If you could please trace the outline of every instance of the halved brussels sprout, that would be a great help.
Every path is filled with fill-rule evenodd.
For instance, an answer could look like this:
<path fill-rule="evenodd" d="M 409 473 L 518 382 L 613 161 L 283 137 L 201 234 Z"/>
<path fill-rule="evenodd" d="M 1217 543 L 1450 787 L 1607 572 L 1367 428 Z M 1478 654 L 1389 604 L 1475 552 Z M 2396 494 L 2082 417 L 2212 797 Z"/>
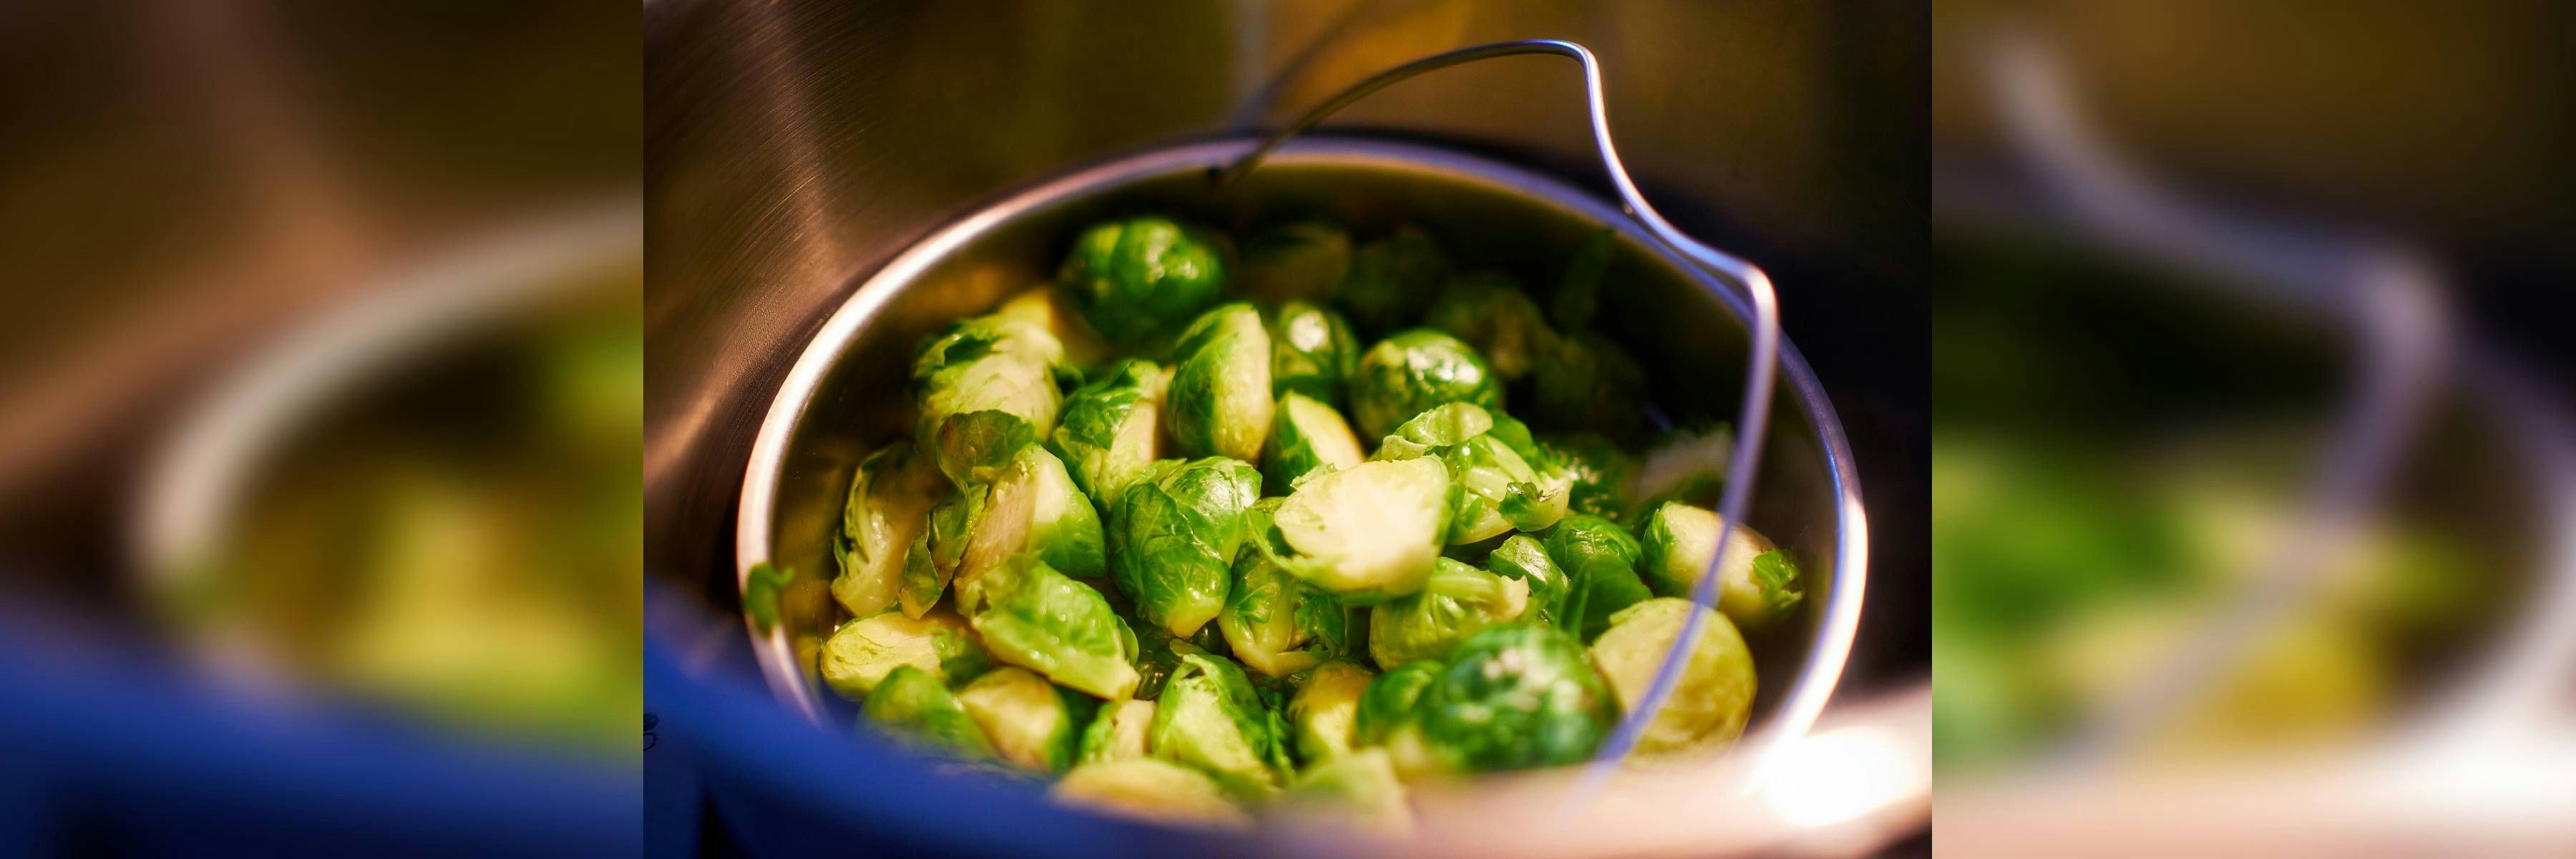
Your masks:
<path fill-rule="evenodd" d="M 1587 331 L 1557 338 L 1531 373 L 1530 398 L 1534 407 L 1529 413 L 1551 429 L 1597 432 L 1625 439 L 1636 433 L 1646 417 L 1646 379 L 1644 371 L 1626 351 L 1608 339 Z"/>
<path fill-rule="evenodd" d="M 919 669 L 906 665 L 893 668 L 870 692 L 862 709 L 865 721 L 879 726 L 898 738 L 914 741 L 970 758 L 993 758 L 996 752 L 980 728 L 940 680 Z"/>
<path fill-rule="evenodd" d="M 1024 307 L 1015 312 L 1001 312 L 956 320 L 922 340 L 916 347 L 911 379 L 923 384 L 990 356 L 1005 356 L 1054 372 L 1054 368 L 1066 364 L 1065 346 L 1042 318 L 1035 316 Z"/>
<path fill-rule="evenodd" d="M 924 532 L 916 536 L 898 587 L 897 598 L 903 613 L 912 617 L 921 617 L 937 603 L 960 567 L 983 515 L 990 492 L 979 484 L 969 491 L 952 494 L 931 508 Z"/>
<path fill-rule="evenodd" d="M 1196 319 L 1182 334 L 1173 351 L 1175 369 L 1165 399 L 1164 424 L 1179 453 L 1188 456 L 1224 456 L 1249 462 L 1259 457 L 1272 420 L 1271 343 L 1258 311 L 1249 303 L 1237 302 L 1216 307 Z"/>
<path fill-rule="evenodd" d="M 1446 403 L 1463 402 L 1491 409 L 1502 408 L 1503 394 L 1498 379 L 1476 350 L 1458 339 L 1431 329 L 1413 329 L 1399 332 L 1375 344 L 1362 355 L 1350 387 L 1350 408 L 1355 423 L 1364 437 L 1382 437 L 1421 412 Z"/>
<path fill-rule="evenodd" d="M 1175 824 L 1241 829 L 1251 826 L 1251 817 L 1222 793 L 1218 783 L 1196 770 L 1151 758 L 1135 758 L 1081 764 L 1065 774 L 1050 790 L 1051 799 L 1065 805 L 1106 811 L 1125 817 Z"/>
<path fill-rule="evenodd" d="M 1349 270 L 1334 292 L 1334 300 L 1355 323 L 1371 333 L 1390 330 L 1412 323 L 1434 299 L 1449 270 L 1449 262 L 1434 239 L 1420 228 L 1409 225 L 1397 228 L 1388 238 L 1363 244 L 1353 252 Z"/>
<path fill-rule="evenodd" d="M 1305 299 L 1323 300 L 1345 277 L 1351 264 L 1352 247 L 1348 234 L 1338 225 L 1324 220 L 1304 220 L 1284 224 L 1260 234 L 1245 245 L 1240 279 L 1246 295 L 1269 303 Z"/>
<path fill-rule="evenodd" d="M 1377 675 L 1354 661 L 1337 659 L 1319 664 L 1304 674 L 1288 704 L 1286 716 L 1293 730 L 1294 748 L 1301 760 L 1313 764 L 1347 754 L 1357 745 L 1356 724 L 1361 697 L 1372 684 Z"/>
<path fill-rule="evenodd" d="M 1217 623 L 1234 656 L 1251 668 L 1271 677 L 1283 677 L 1308 669 L 1324 659 L 1342 653 L 1346 646 L 1346 611 L 1332 595 L 1287 573 L 1271 560 L 1275 553 L 1239 550 L 1234 567 L 1231 594 Z M 1248 531 L 1258 540 L 1270 532 L 1270 517 L 1285 499 L 1262 499 L 1244 515 Z"/>
<path fill-rule="evenodd" d="M 1520 422 L 1496 418 L 1478 405 L 1451 402 L 1426 411 L 1403 424 L 1382 442 L 1374 458 L 1438 457 L 1457 489 L 1453 494 L 1454 510 L 1446 540 L 1451 545 L 1478 543 L 1514 530 L 1539 530 L 1551 525 L 1565 514 L 1573 477 L 1550 462 L 1532 464 L 1520 450 L 1541 453 Z"/>
<path fill-rule="evenodd" d="M 1260 474 L 1245 462 L 1219 457 L 1184 462 L 1166 459 L 1149 467 L 1145 476 L 1129 487 L 1111 519 L 1113 574 L 1117 587 L 1133 601 L 1140 617 L 1184 639 L 1192 635 L 1221 612 L 1230 589 L 1232 563 L 1243 537 L 1242 512 L 1259 498 Z"/>
<path fill-rule="evenodd" d="M 1447 668 L 1421 695 L 1410 726 L 1433 765 L 1450 772 L 1479 772 L 1571 764 L 1589 759 L 1620 717 L 1617 701 L 1577 640 L 1543 623 L 1523 622 L 1491 627 L 1467 638 L 1456 649 Z"/>
<path fill-rule="evenodd" d="M 913 544 L 926 528 L 929 510 L 951 490 L 927 457 L 916 455 L 909 442 L 898 441 L 865 458 L 856 470 L 845 502 L 841 527 L 833 543 L 841 573 L 830 583 L 833 596 L 851 615 L 864 618 L 895 604 L 901 576 Z"/>
<path fill-rule="evenodd" d="M 818 653 L 818 672 L 828 687 L 847 700 L 863 700 L 897 666 L 911 666 L 944 683 L 960 682 L 977 676 L 992 666 L 991 657 L 970 633 L 967 623 L 950 612 L 933 612 L 918 620 L 890 610 L 842 624 L 825 640 Z"/>
<path fill-rule="evenodd" d="M 1636 474 L 1631 516 L 1644 516 L 1667 501 L 1679 501 L 1705 507 L 1717 506 L 1735 443 L 1729 426 L 1723 423 L 1711 423 L 1692 428 L 1675 428 L 1649 449 Z"/>
<path fill-rule="evenodd" d="M 1034 553 L 1061 574 L 1094 579 L 1106 573 L 1107 562 L 1103 529 L 1092 505 L 1074 485 L 1062 464 L 1041 445 L 1030 444 L 1019 449 L 989 487 L 985 506 L 974 524 L 955 576 L 958 611 L 971 617 L 978 612 L 983 599 L 980 584 L 985 573 L 1020 553 Z"/>
<path fill-rule="evenodd" d="M 1568 508 L 1573 512 L 1609 517 L 1623 516 L 1629 505 L 1628 490 L 1639 474 L 1639 461 L 1602 435 L 1587 433 L 1576 433 L 1540 439 L 1540 443 L 1572 478 Z"/>
<path fill-rule="evenodd" d="M 1570 613 L 1569 618 L 1579 622 L 1579 628 L 1567 627 L 1589 641 L 1599 635 L 1608 625 L 1611 614 L 1652 596 L 1637 572 L 1643 552 L 1640 542 L 1616 522 L 1586 513 L 1567 516 L 1546 534 L 1544 542 L 1550 558 L 1579 590 L 1580 613 Z"/>
<path fill-rule="evenodd" d="M 1346 469 L 1357 465 L 1365 459 L 1355 435 L 1337 412 L 1324 403 L 1292 390 L 1282 396 L 1274 412 L 1275 422 L 1268 437 L 1262 459 L 1266 490 L 1282 495 L 1293 491 L 1296 480 L 1317 469 Z"/>
<path fill-rule="evenodd" d="M 1075 391 L 1065 402 L 1058 425 L 1049 439 L 1051 449 L 1064 461 L 1077 485 L 1105 517 L 1126 490 L 1161 454 L 1160 410 L 1170 373 L 1150 360 L 1132 359 L 1118 363 L 1100 378 Z"/>
<path fill-rule="evenodd" d="M 1144 757 L 1147 753 L 1147 736 L 1155 706 L 1153 701 L 1131 699 L 1103 703 L 1085 729 L 1077 748 L 1077 763 L 1085 764 Z"/>
<path fill-rule="evenodd" d="M 1140 654 L 1136 665 L 1141 678 L 1135 696 L 1141 699 L 1154 699 L 1159 697 L 1166 682 L 1183 664 L 1183 658 L 1190 655 L 1230 656 L 1230 647 L 1224 638 L 1219 625 L 1205 625 L 1194 635 L 1186 639 L 1173 636 L 1169 631 L 1147 623 L 1137 629 L 1140 645 Z"/>
<path fill-rule="evenodd" d="M 994 316 L 1026 322 L 1046 331 L 1060 343 L 1062 361 L 1077 368 L 1093 369 L 1112 354 L 1111 348 L 1067 302 L 1065 296 L 1051 285 L 1042 284 L 1023 291 L 1008 299 L 994 312 Z"/>
<path fill-rule="evenodd" d="M 1228 285 L 1227 253 L 1222 237 L 1181 225 L 1163 217 L 1145 216 L 1094 225 L 1079 237 L 1059 272 L 1059 283 L 1084 318 L 1112 343 L 1132 349 L 1177 329 L 1219 300 Z"/>
<path fill-rule="evenodd" d="M 1718 610 L 1741 627 L 1758 633 L 1789 613 L 1803 599 L 1803 584 L 1797 564 L 1784 553 L 1779 553 L 1767 538 L 1738 522 L 1730 531 L 1718 576 Z M 1701 573 L 1718 550 L 1719 517 L 1714 511 L 1677 502 L 1666 502 L 1655 509 L 1645 526 L 1641 567 L 1651 587 L 1660 595 L 1688 598 Z"/>
<path fill-rule="evenodd" d="M 1354 722 L 1354 745 L 1371 746 L 1384 744 L 1397 729 L 1411 721 L 1413 711 L 1423 691 L 1445 671 L 1446 665 L 1438 661 L 1422 660 L 1387 669 L 1368 685 L 1359 699 Z"/>
<path fill-rule="evenodd" d="M 1266 708 L 1250 681 L 1234 663 L 1220 657 L 1197 654 L 1185 656 L 1158 700 L 1146 743 L 1153 756 L 1191 766 L 1211 774 L 1231 793 L 1240 796 L 1266 796 L 1274 792 L 1291 769 L 1286 753 L 1286 736 L 1278 715 Z"/>
<path fill-rule="evenodd" d="M 1590 648 L 1591 656 L 1626 712 L 1636 709 L 1692 610 L 1707 612 L 1680 679 L 1657 714 L 1640 735 L 1633 753 L 1646 757 L 1699 750 L 1733 741 L 1742 734 L 1757 687 L 1752 657 L 1736 628 L 1723 616 L 1683 599 L 1663 597 L 1632 605 L 1612 617 L 1610 626 Z"/>
<path fill-rule="evenodd" d="M 1034 554 L 1016 555 L 985 575 L 981 586 L 985 603 L 968 621 L 997 661 L 1032 669 L 1058 684 L 1113 701 L 1131 697 L 1140 678 L 1133 665 L 1139 652 L 1135 633 L 1117 616 L 1099 591 L 1061 574 Z"/>
<path fill-rule="evenodd" d="M 1003 762 L 1028 770 L 1045 773 L 1059 772 L 1071 765 L 1077 739 L 1077 707 L 1088 703 L 1069 700 L 1067 694 L 1036 674 L 1020 668 L 1004 667 L 980 676 L 955 693 L 960 705 L 981 729 Z"/>
<path fill-rule="evenodd" d="M 1331 310 L 1303 301 L 1290 301 L 1280 306 L 1271 323 L 1273 389 L 1278 393 L 1298 392 L 1330 406 L 1344 402 L 1346 385 L 1356 371 L 1360 347 L 1342 318 Z"/>
<path fill-rule="evenodd" d="M 1516 381 L 1553 357 L 1558 336 L 1546 321 L 1536 303 L 1508 276 L 1492 271 L 1473 272 L 1451 279 L 1426 315 L 1425 326 L 1445 331 L 1473 346 L 1490 364 L 1498 377 L 1506 381 Z"/>
<path fill-rule="evenodd" d="M 1452 493 L 1447 470 L 1433 459 L 1370 462 L 1309 478 L 1290 495 L 1272 518 L 1279 541 L 1254 540 L 1255 547 L 1274 554 L 1281 544 L 1292 554 L 1272 559 L 1294 576 L 1336 594 L 1346 605 L 1380 602 L 1419 591 L 1438 557 L 1443 536 L 1448 532 Z"/>
<path fill-rule="evenodd" d="M 917 354 L 912 377 L 919 404 L 915 440 L 929 451 L 941 469 L 961 491 L 984 479 L 977 472 L 998 467 L 1023 443 L 1046 436 L 1055 424 L 1062 400 L 1059 382 L 1074 372 L 1062 362 L 1062 345 L 1036 325 L 1006 317 L 990 316 L 964 320 L 926 339 Z"/>
<path fill-rule="evenodd" d="M 1553 625 L 1571 634 L 1579 634 L 1582 606 L 1567 574 L 1554 563 L 1539 539 L 1528 535 L 1513 535 L 1492 551 L 1484 562 L 1486 569 L 1507 579 L 1525 582 L 1528 592 L 1528 607 L 1521 617 Z"/>
<path fill-rule="evenodd" d="M 1382 669 L 1420 660 L 1444 660 L 1458 643 L 1481 629 L 1521 618 L 1529 603 L 1529 582 L 1504 577 L 1452 559 L 1440 558 L 1421 591 L 1373 609 L 1370 615 L 1369 644 L 1373 658 Z"/>
<path fill-rule="evenodd" d="M 1294 815 L 1316 815 L 1381 835 L 1400 836 L 1412 833 L 1415 821 L 1402 784 L 1386 749 L 1370 748 L 1332 758 L 1310 768 L 1295 779 L 1284 796 Z"/>

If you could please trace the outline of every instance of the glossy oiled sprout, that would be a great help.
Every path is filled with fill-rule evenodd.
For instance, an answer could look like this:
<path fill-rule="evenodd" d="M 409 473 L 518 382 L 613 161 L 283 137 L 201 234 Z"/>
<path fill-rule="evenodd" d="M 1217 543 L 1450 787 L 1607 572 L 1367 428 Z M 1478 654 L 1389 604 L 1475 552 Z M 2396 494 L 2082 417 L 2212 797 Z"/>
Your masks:
<path fill-rule="evenodd" d="M 1788 615 L 1804 599 L 1802 574 L 1793 560 L 1748 526 L 1736 524 L 1726 536 L 1727 545 L 1718 575 L 1718 610 L 1740 627 L 1757 631 L 1766 629 Z M 1641 567 L 1651 587 L 1661 595 L 1686 597 L 1719 548 L 1719 519 L 1713 511 L 1677 502 L 1667 502 L 1654 509 L 1644 527 Z"/>
<path fill-rule="evenodd" d="M 1087 711 L 1089 704 L 1069 699 L 1066 693 L 1038 675 L 1021 668 L 1005 667 L 975 678 L 956 693 L 958 702 L 987 737 L 1001 761 L 1023 769 L 1045 773 L 1060 772 L 1072 764 L 1076 741 L 1077 704 Z"/>
<path fill-rule="evenodd" d="M 898 441 L 865 458 L 856 470 L 843 510 L 842 524 L 833 545 L 840 572 L 830 585 L 834 597 L 852 616 L 869 616 L 896 604 L 898 584 L 913 545 L 927 527 L 929 510 L 952 490 L 927 457 L 917 455 L 909 443 Z"/>
<path fill-rule="evenodd" d="M 1484 565 L 1487 570 L 1506 579 L 1522 582 L 1527 590 L 1528 605 L 1520 617 L 1552 625 L 1571 634 L 1580 634 L 1581 593 L 1575 591 L 1566 573 L 1555 564 L 1538 538 L 1525 534 L 1516 534 L 1505 540 L 1488 555 Z"/>
<path fill-rule="evenodd" d="M 1285 731 L 1278 715 L 1266 707 L 1247 677 L 1230 661 L 1212 656 L 1189 655 L 1169 681 L 1158 700 L 1146 743 L 1152 756 L 1197 768 L 1214 776 L 1229 792 L 1241 796 L 1263 797 L 1274 793 L 1292 769 L 1287 756 Z"/>
<path fill-rule="evenodd" d="M 991 658 L 963 620 L 948 612 L 936 611 L 915 620 L 892 610 L 844 623 L 825 640 L 818 653 L 818 671 L 827 686 L 846 699 L 863 700 L 896 667 L 910 666 L 946 684 L 975 678 L 991 666 Z"/>
<path fill-rule="evenodd" d="M 1644 551 L 1638 540 L 1617 523 L 1597 516 L 1578 514 L 1568 516 L 1547 532 L 1543 542 L 1551 560 L 1579 587 L 1581 611 L 1571 619 L 1580 625 L 1565 627 L 1590 641 L 1608 627 L 1608 619 L 1616 612 L 1653 596 L 1636 572 Z"/>
<path fill-rule="evenodd" d="M 1150 466 L 1146 475 L 1129 487 L 1111 516 L 1110 531 L 1115 584 L 1133 602 L 1142 619 L 1185 639 L 1218 616 L 1229 594 L 1233 560 L 1243 541 L 1242 513 L 1259 497 L 1260 473 L 1238 460 L 1214 457 L 1192 461 L 1166 460 Z"/>
<path fill-rule="evenodd" d="M 1294 750 L 1300 760 L 1310 765 L 1349 753 L 1357 744 L 1357 715 L 1361 698 L 1377 675 L 1354 661 L 1335 660 L 1318 664 L 1297 679 L 1296 691 L 1287 704 L 1286 716 L 1293 732 Z"/>
<path fill-rule="evenodd" d="M 1494 271 L 1471 272 L 1452 279 L 1427 314 L 1424 325 L 1447 332 L 1474 347 L 1503 381 L 1517 381 L 1554 357 L 1558 337 L 1534 301 L 1508 277 Z"/>
<path fill-rule="evenodd" d="M 1132 696 L 1140 678 L 1134 667 L 1139 642 L 1124 620 L 1118 617 L 1098 590 L 1064 576 L 1031 554 L 1016 555 L 985 577 L 986 603 L 968 621 L 998 661 L 1031 669 L 1055 682 L 1100 698 L 1115 700 Z"/>
<path fill-rule="evenodd" d="M 920 403 L 915 440 L 929 451 L 941 470 L 960 491 L 987 480 L 1021 446 L 1046 435 L 1053 429 L 1062 403 L 1059 382 L 1074 372 L 1062 362 L 1062 346 L 1051 334 L 1028 322 L 996 316 L 965 319 L 926 339 L 918 351 L 911 378 Z"/>
<path fill-rule="evenodd" d="M 1258 458 L 1270 426 L 1274 402 L 1271 379 L 1272 345 L 1258 311 L 1249 304 L 1238 302 L 1220 306 L 1197 318 L 1182 334 L 1173 351 L 1175 369 L 1164 399 L 1164 424 L 1179 454 L 1190 457 L 1223 456 L 1249 462 Z"/>
<path fill-rule="evenodd" d="M 1742 734 L 1757 689 L 1752 658 L 1736 626 L 1707 609 L 1678 598 L 1655 598 L 1631 606 L 1611 616 L 1610 626 L 1590 647 L 1591 656 L 1626 710 L 1636 706 L 1675 641 L 1689 612 L 1706 612 L 1676 690 L 1641 734 L 1633 753 L 1646 757 L 1702 750 L 1731 742 Z"/>
<path fill-rule="evenodd" d="M 1019 449 L 985 492 L 985 502 L 974 516 L 953 578 L 957 610 L 971 617 L 978 612 L 984 598 L 982 580 L 987 572 L 1023 553 L 1032 554 L 1061 573 L 1081 578 L 1098 578 L 1107 571 L 1105 536 L 1095 508 L 1073 484 L 1062 464 L 1042 446 L 1032 443 Z"/>
<path fill-rule="evenodd" d="M 1570 512 L 1614 518 L 1625 514 L 1630 505 L 1629 490 L 1637 479 L 1639 463 L 1636 457 L 1622 450 L 1606 436 L 1590 433 L 1576 433 L 1546 437 L 1538 440 L 1572 479 L 1569 501 Z"/>
<path fill-rule="evenodd" d="M 1256 551 L 1286 550 L 1283 556 L 1272 559 L 1291 574 L 1331 593 L 1350 605 L 1381 602 L 1418 591 L 1430 574 L 1448 527 L 1453 494 L 1447 471 L 1436 461 L 1425 459 L 1365 463 L 1310 478 L 1297 487 L 1272 518 L 1277 540 L 1254 540 Z"/>
<path fill-rule="evenodd" d="M 1272 316 L 1270 331 L 1272 346 L 1272 385 L 1277 393 L 1297 392 L 1333 408 L 1344 403 L 1348 380 L 1356 373 L 1360 349 L 1344 318 L 1330 309 L 1304 301 L 1290 301 L 1282 304 Z"/>
<path fill-rule="evenodd" d="M 1449 558 L 1440 558 L 1422 590 L 1371 610 L 1368 643 L 1375 662 L 1384 669 L 1419 660 L 1444 659 L 1458 643 L 1479 630 L 1522 617 L 1529 603 L 1529 582 L 1504 577 Z"/>
<path fill-rule="evenodd" d="M 1266 491 L 1279 496 L 1292 491 L 1299 479 L 1319 470 L 1336 470 L 1354 467 L 1365 459 L 1358 440 L 1340 414 L 1324 403 L 1294 391 L 1283 395 L 1274 411 L 1274 424 L 1266 442 L 1262 460 Z"/>
<path fill-rule="evenodd" d="M 1396 746 L 1418 746 L 1425 763 L 1440 772 L 1478 772 L 1570 764 L 1588 759 L 1607 736 L 1620 714 L 1619 705 L 1579 642 L 1556 629 L 1531 621 L 1488 628 L 1458 645 L 1445 668 L 1422 693 L 1409 724 L 1397 729 Z"/>
<path fill-rule="evenodd" d="M 1423 692 L 1445 669 L 1445 665 L 1439 661 L 1423 660 L 1387 669 L 1368 685 L 1359 699 L 1355 713 L 1353 741 L 1356 747 L 1379 746 L 1388 742 L 1397 729 L 1410 722 L 1414 708 Z"/>
<path fill-rule="evenodd" d="M 862 710 L 866 721 L 903 739 L 969 758 L 993 758 L 996 752 L 980 728 L 940 680 L 912 666 L 899 666 L 887 674 L 868 695 Z"/>
<path fill-rule="evenodd" d="M 1304 220 L 1285 224 L 1262 232 L 1244 246 L 1241 270 L 1242 292 L 1247 296 L 1270 304 L 1298 300 L 1323 300 L 1341 283 L 1351 267 L 1353 249 L 1348 234 L 1338 225 L 1324 220 Z"/>
<path fill-rule="evenodd" d="M 1142 476 L 1148 466 L 1162 457 L 1160 407 L 1172 372 L 1148 360 L 1131 359 L 1120 362 L 1068 397 L 1048 447 L 1064 462 L 1075 482 L 1104 516 L 1115 507 L 1126 487 Z"/>
<path fill-rule="evenodd" d="M 1363 437 L 1381 437 L 1425 410 L 1448 403 L 1462 402 L 1490 409 L 1501 409 L 1504 399 L 1500 382 L 1482 357 L 1471 347 L 1456 338 L 1431 329 L 1411 329 L 1391 336 L 1364 350 L 1350 385 L 1349 396 L 1352 421 Z"/>
<path fill-rule="evenodd" d="M 1168 336 L 1221 298 L 1228 285 L 1227 253 L 1221 236 L 1184 226 L 1165 218 L 1148 216 L 1099 224 L 1081 234 L 1059 272 L 1059 283 L 1072 304 L 1093 327 L 1115 345 L 1132 349 L 1149 345 L 1156 337 Z"/>
<path fill-rule="evenodd" d="M 1257 551 L 1238 551 L 1230 597 L 1217 622 L 1233 656 L 1250 668 L 1272 677 L 1283 677 L 1303 671 L 1347 650 L 1347 611 L 1333 595 L 1283 571 L 1273 559 L 1276 554 Z M 1270 533 L 1270 519 L 1282 499 L 1266 499 L 1245 513 L 1245 520 L 1253 540 Z"/>
<path fill-rule="evenodd" d="M 1452 516 L 1446 542 L 1454 545 L 1478 543 L 1515 530 L 1539 530 L 1555 523 L 1568 508 L 1573 476 L 1546 459 L 1534 464 L 1522 452 L 1541 453 L 1518 422 L 1498 419 L 1485 409 L 1468 403 L 1450 403 L 1422 412 L 1380 443 L 1375 459 L 1437 458 L 1447 472 L 1454 487 Z"/>

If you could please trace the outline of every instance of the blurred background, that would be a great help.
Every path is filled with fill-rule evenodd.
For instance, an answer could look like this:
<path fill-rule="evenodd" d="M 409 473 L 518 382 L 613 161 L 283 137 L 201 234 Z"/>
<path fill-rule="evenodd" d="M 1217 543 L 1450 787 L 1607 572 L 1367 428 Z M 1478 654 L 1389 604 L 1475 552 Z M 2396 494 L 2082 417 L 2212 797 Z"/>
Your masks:
<path fill-rule="evenodd" d="M 0 719 L 0 853 L 77 855 L 225 852 L 632 854 L 638 845 L 641 359 L 640 30 L 633 3 L 164 1 L 134 3 L 11 3 L 0 18 L 0 242 L 9 260 L 0 306 Z"/>
<path fill-rule="evenodd" d="M 2576 88 L 2561 70 L 2570 12 L 2558 3 L 2014 3 L 1934 3 L 1932 270 L 1936 847 L 1965 854 L 2565 855 L 2576 842 L 2576 556 L 2576 433 L 2568 422 L 2571 190 Z"/>

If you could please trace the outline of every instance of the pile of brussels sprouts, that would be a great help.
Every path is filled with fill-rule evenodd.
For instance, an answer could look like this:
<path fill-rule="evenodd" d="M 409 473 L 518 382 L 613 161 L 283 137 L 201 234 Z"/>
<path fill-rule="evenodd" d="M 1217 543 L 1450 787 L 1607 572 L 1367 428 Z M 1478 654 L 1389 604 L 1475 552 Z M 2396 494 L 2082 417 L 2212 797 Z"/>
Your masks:
<path fill-rule="evenodd" d="M 912 368 L 917 430 L 862 461 L 848 493 L 831 593 L 853 616 L 819 648 L 820 677 L 882 729 L 971 758 L 1054 778 L 1059 800 L 1163 820 L 1240 825 L 1275 803 L 1322 810 L 1385 832 L 1409 829 L 1407 783 L 1588 760 L 1648 683 L 1691 611 L 1708 614 L 1681 685 L 1641 738 L 1640 758 L 1708 750 L 1740 736 L 1757 683 L 1743 635 L 1774 627 L 1803 594 L 1798 564 L 1748 528 L 1721 534 L 1710 505 L 1730 445 L 1723 427 L 1646 434 L 1643 372 L 1619 347 L 1588 330 L 1610 249 L 1606 233 L 1577 255 L 1548 312 L 1501 273 L 1453 273 L 1439 245 L 1413 227 L 1356 247 L 1340 226 L 1306 221 L 1274 229 L 1237 251 L 1225 237 L 1155 216 L 1101 223 L 1080 234 L 1054 283 L 927 337 Z M 1714 612 L 1682 598 L 1720 541 L 1735 541 Z M 1507 395 L 1546 433 L 1505 412 Z"/>

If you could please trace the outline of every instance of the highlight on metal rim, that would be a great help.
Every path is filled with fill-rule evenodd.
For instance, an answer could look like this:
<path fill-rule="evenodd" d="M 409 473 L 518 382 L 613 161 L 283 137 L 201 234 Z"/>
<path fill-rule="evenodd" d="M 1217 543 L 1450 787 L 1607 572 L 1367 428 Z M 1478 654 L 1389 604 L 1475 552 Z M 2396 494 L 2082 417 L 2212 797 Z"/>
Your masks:
<path fill-rule="evenodd" d="M 1229 186 L 1290 138 L 1310 128 L 1342 108 L 1395 83 L 1429 71 L 1490 58 L 1521 55 L 1557 55 L 1576 60 L 1583 72 L 1590 125 L 1605 170 L 1625 207 L 1654 238 L 1675 253 L 1741 287 L 1752 310 L 1750 354 L 1737 416 L 1737 440 L 1729 462 L 1720 510 L 1719 534 L 1729 533 L 1743 518 L 1768 423 L 1779 336 L 1776 295 L 1768 277 L 1756 266 L 1697 241 L 1669 223 L 1638 190 L 1619 157 L 1609 129 L 1600 64 L 1590 50 L 1569 41 L 1537 39 L 1472 46 L 1420 59 L 1380 72 L 1341 91 L 1262 140 L 1257 147 L 1210 178 L 1218 190 Z M 1627 713 L 1596 755 L 1576 793 L 1578 799 L 1593 794 L 1620 764 L 1673 692 L 1708 612 L 1691 611 L 1636 708 Z M 1717 576 L 1727 551 L 1735 541 L 1722 539 L 1693 586 L 1691 600 L 1703 606 L 1714 606 Z"/>

